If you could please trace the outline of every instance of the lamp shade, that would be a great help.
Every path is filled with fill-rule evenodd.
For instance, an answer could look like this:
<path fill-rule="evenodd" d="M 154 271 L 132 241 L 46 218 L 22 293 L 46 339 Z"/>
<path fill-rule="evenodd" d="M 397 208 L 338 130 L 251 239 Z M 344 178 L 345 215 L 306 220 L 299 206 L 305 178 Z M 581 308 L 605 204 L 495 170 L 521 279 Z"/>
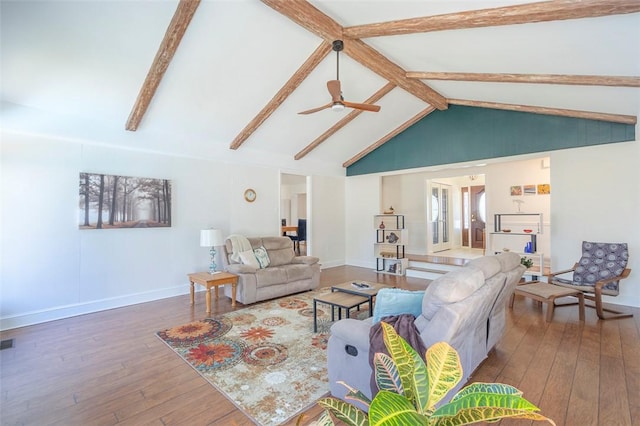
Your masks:
<path fill-rule="evenodd" d="M 200 246 L 205 247 L 211 247 L 220 246 L 224 244 L 222 233 L 220 230 L 212 229 L 208 229 L 206 230 L 201 230 L 200 235 Z"/>

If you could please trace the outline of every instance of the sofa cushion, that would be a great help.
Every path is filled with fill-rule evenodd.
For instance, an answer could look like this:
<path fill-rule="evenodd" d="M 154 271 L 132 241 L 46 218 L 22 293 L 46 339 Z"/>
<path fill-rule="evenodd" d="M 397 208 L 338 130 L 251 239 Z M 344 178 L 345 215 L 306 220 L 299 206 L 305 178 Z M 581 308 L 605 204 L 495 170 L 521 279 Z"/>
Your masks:
<path fill-rule="evenodd" d="M 496 256 L 501 266 L 501 271 L 505 272 L 507 271 L 511 271 L 518 267 L 521 263 L 520 262 L 521 257 L 517 254 L 512 252 L 503 252 Z"/>
<path fill-rule="evenodd" d="M 260 268 L 263 269 L 269 266 L 270 264 L 270 259 L 265 248 L 261 246 L 253 250 L 254 253 Z"/>
<path fill-rule="evenodd" d="M 256 277 L 256 285 L 258 288 L 267 286 L 283 284 L 288 282 L 286 267 L 267 267 L 269 268 L 261 269 L 257 270 L 255 275 Z"/>
<path fill-rule="evenodd" d="M 469 267 L 474 267 L 482 271 L 485 279 L 489 278 L 501 271 L 501 264 L 497 256 L 482 256 L 484 257 L 477 258 L 470 261 L 464 266 Z"/>
<path fill-rule="evenodd" d="M 312 268 L 305 264 L 291 264 L 282 268 L 286 271 L 287 279 L 285 282 L 292 282 L 311 278 L 314 272 Z"/>
<path fill-rule="evenodd" d="M 270 266 L 278 266 L 290 264 L 295 256 L 293 248 L 293 243 L 289 238 L 281 237 L 264 237 L 262 240 L 262 246 L 267 250 L 270 261 Z"/>
<path fill-rule="evenodd" d="M 240 252 L 239 255 L 240 259 L 242 263 L 242 264 L 251 266 L 257 268 L 261 267 L 260 266 L 258 260 L 255 255 L 253 250 L 246 250 L 248 251 Z"/>
<path fill-rule="evenodd" d="M 425 291 L 422 303 L 422 314 L 427 320 L 431 320 L 433 317 L 442 306 L 460 301 L 466 298 L 482 286 L 485 282 L 482 270 L 472 267 L 466 267 L 458 270 L 452 271 L 438 278 L 430 283 Z"/>
<path fill-rule="evenodd" d="M 394 288 L 383 288 L 377 293 L 373 314 L 373 324 L 379 323 L 381 319 L 388 316 L 395 316 L 403 314 L 411 314 L 416 318 L 422 313 L 422 302 L 425 291 L 412 291 Z"/>
<path fill-rule="evenodd" d="M 620 276 L 626 267 L 628 260 L 628 247 L 626 243 L 604 243 L 583 241 L 582 246 L 582 256 L 578 263 L 573 275 L 573 281 L 576 285 L 593 287 L 597 281 L 608 279 Z M 604 288 L 613 291 L 617 294 L 619 280 L 605 284 Z"/>

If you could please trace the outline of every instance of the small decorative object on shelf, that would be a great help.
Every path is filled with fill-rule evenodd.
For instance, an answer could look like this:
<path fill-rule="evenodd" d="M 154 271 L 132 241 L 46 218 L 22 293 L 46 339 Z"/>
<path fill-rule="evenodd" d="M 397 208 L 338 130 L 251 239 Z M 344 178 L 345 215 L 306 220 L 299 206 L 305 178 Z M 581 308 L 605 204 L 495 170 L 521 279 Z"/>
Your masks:
<path fill-rule="evenodd" d="M 502 232 L 508 233 L 511 232 L 511 229 L 502 229 Z"/>
<path fill-rule="evenodd" d="M 393 232 L 390 232 L 388 236 L 387 234 L 386 240 L 391 244 L 392 244 L 396 243 L 399 239 L 398 235 Z"/>
<path fill-rule="evenodd" d="M 379 229 L 385 229 L 385 226 L 384 221 L 382 221 L 379 226 Z"/>
<path fill-rule="evenodd" d="M 388 214 L 389 215 L 394 214 L 394 209 L 391 205 L 389 208 L 389 209 L 384 211 L 384 214 Z"/>

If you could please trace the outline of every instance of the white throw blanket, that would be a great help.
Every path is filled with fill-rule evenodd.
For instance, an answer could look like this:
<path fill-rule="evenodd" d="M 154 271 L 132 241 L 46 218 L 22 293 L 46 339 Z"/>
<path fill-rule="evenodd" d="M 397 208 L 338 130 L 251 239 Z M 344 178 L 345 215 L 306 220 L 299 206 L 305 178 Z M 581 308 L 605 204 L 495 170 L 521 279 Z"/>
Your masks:
<path fill-rule="evenodd" d="M 252 247 L 249 241 L 245 236 L 237 234 L 233 234 L 228 237 L 229 241 L 230 240 L 232 248 L 232 252 L 230 256 L 230 260 L 238 263 L 242 263 L 240 259 L 239 253 L 249 250 L 252 250 Z"/>

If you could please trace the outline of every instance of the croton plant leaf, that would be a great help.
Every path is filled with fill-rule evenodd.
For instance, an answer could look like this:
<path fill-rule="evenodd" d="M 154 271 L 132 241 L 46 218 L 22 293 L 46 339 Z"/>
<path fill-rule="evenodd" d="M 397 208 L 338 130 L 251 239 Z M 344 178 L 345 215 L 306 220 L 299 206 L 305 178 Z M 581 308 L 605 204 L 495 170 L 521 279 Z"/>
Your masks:
<path fill-rule="evenodd" d="M 396 425 L 428 425 L 428 419 L 416 411 L 411 401 L 402 395 L 387 391 L 381 391 L 373 398 L 369 411 L 369 421 L 371 426 Z"/>
<path fill-rule="evenodd" d="M 415 401 L 414 389 L 411 383 L 413 379 L 414 367 L 413 357 L 406 351 L 406 347 L 402 343 L 403 339 L 396 333 L 392 326 L 384 322 L 380 322 L 381 326 L 383 330 L 384 342 L 387 349 L 397 367 L 404 392 L 404 394 L 411 402 Z"/>
<path fill-rule="evenodd" d="M 462 377 L 462 369 L 458 355 L 454 348 L 444 342 L 438 342 L 429 348 L 426 353 L 428 380 L 429 386 L 428 393 L 427 411 L 433 411 L 437 403 L 442 400 L 446 394 L 458 384 Z"/>
<path fill-rule="evenodd" d="M 388 390 L 400 394 L 404 394 L 404 391 L 397 366 L 391 357 L 384 353 L 375 353 L 374 360 L 374 365 L 375 379 L 379 390 Z"/>
<path fill-rule="evenodd" d="M 320 406 L 329 410 L 340 420 L 351 426 L 368 426 L 369 424 L 368 418 L 366 413 L 353 405 L 334 397 L 329 397 L 318 400 Z"/>

